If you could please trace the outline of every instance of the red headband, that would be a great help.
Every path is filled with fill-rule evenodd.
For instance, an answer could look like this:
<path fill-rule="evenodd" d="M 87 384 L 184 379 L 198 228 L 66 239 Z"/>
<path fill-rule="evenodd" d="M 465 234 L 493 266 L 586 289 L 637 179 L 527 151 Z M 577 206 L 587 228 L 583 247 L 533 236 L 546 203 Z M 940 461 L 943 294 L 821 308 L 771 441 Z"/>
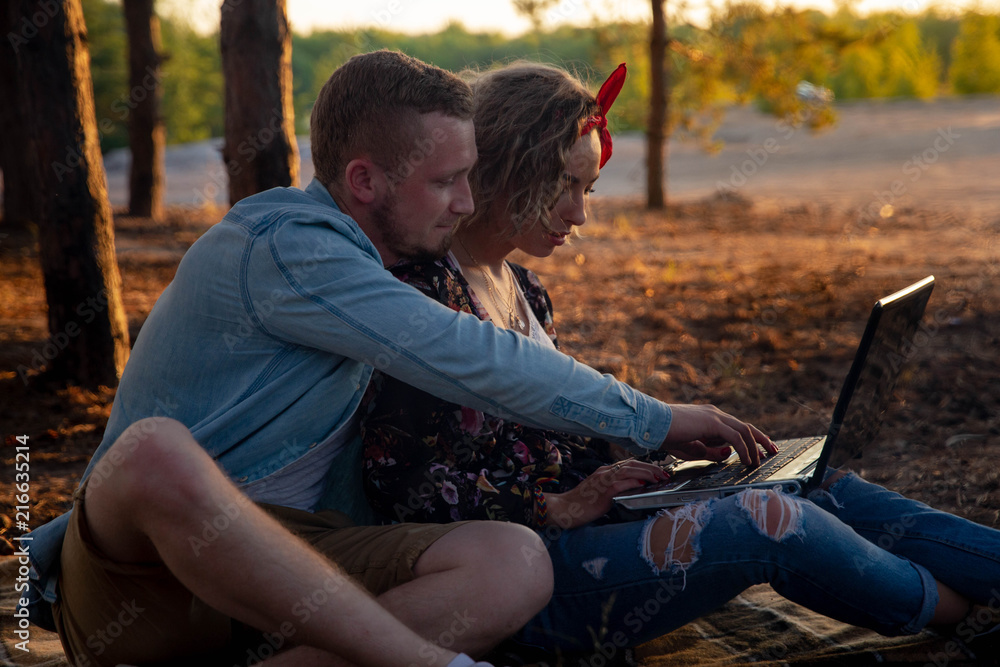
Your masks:
<path fill-rule="evenodd" d="M 601 148 L 600 168 L 602 168 L 610 158 L 612 154 L 612 138 L 607 129 L 607 114 L 622 88 L 626 77 L 626 66 L 623 62 L 609 77 L 601 87 L 596 99 L 600 109 L 597 114 L 591 116 L 585 121 L 581 132 L 581 137 L 597 127 Z"/>

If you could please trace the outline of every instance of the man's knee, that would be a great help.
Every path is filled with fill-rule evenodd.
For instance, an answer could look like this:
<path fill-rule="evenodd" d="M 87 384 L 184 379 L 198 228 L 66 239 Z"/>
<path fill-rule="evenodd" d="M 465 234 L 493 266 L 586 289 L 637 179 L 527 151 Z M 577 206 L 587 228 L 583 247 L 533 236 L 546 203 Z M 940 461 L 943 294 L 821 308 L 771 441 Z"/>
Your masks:
<path fill-rule="evenodd" d="M 510 563 L 523 564 L 537 581 L 537 583 L 547 589 L 546 597 L 550 596 L 553 585 L 552 579 L 553 575 L 551 560 L 544 542 L 536 532 L 525 526 L 519 524 L 499 522 L 491 522 L 502 529 L 496 538 L 499 543 L 499 547 L 494 558 Z"/>
<path fill-rule="evenodd" d="M 519 524 L 496 521 L 477 521 L 467 523 L 452 532 L 461 545 L 459 552 L 465 564 L 473 564 L 478 569 L 487 569 L 500 575 L 493 580 L 502 588 L 516 586 L 547 601 L 553 589 L 553 574 L 551 560 L 543 540 L 531 529 Z"/>
<path fill-rule="evenodd" d="M 482 563 L 498 574 L 490 584 L 493 588 L 489 593 L 498 609 L 506 607 L 510 626 L 507 631 L 512 631 L 532 617 L 548 603 L 554 590 L 554 575 L 551 561 L 545 544 L 535 531 L 523 525 L 505 522 L 490 521 L 486 523 L 491 535 L 483 544 Z"/>
<path fill-rule="evenodd" d="M 210 462 L 206 454 L 194 440 L 189 430 L 182 423 L 163 417 L 152 417 L 135 422 L 125 430 L 94 466 L 87 480 L 88 495 L 105 486 L 124 494 L 139 494 L 154 493 L 159 486 L 181 487 L 192 479 L 192 470 L 199 460 Z"/>

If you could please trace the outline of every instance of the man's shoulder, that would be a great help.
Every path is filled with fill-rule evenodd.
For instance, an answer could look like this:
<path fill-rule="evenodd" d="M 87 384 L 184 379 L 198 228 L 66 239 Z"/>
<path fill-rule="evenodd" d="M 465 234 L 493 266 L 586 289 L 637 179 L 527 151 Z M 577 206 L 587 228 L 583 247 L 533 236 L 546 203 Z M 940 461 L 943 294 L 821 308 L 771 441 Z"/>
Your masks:
<path fill-rule="evenodd" d="M 273 188 L 240 200 L 233 206 L 220 223 L 217 235 L 227 237 L 226 229 L 251 238 L 254 244 L 258 238 L 266 237 L 279 249 L 288 246 L 330 247 L 343 241 L 358 248 L 366 254 L 377 255 L 374 247 L 355 220 L 340 210 L 323 185 L 314 180 L 305 190 L 293 187 Z"/>
<path fill-rule="evenodd" d="M 234 205 L 224 219 L 253 229 L 269 225 L 276 221 L 292 219 L 304 222 L 343 224 L 356 227 L 356 223 L 347 215 L 341 212 L 323 186 L 314 180 L 305 190 L 295 187 L 278 187 L 244 198 Z"/>

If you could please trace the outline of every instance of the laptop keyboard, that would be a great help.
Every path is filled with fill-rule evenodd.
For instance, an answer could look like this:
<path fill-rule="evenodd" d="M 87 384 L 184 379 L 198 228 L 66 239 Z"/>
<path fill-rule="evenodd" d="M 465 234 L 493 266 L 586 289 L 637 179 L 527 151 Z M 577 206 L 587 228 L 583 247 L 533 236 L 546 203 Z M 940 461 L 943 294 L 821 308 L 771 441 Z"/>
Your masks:
<path fill-rule="evenodd" d="M 750 483 L 764 479 L 786 465 L 806 450 L 821 440 L 823 436 L 812 436 L 780 441 L 781 450 L 776 454 L 763 460 L 757 468 L 749 468 L 737 459 L 725 464 L 717 471 L 692 480 L 684 486 L 684 490 L 702 489 L 729 485 Z"/>

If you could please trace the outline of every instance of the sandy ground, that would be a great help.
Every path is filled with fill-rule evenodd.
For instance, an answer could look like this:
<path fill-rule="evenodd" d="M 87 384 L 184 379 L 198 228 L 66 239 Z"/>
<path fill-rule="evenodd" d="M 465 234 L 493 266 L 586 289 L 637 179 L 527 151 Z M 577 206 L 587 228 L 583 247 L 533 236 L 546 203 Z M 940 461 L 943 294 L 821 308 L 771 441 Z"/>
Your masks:
<path fill-rule="evenodd" d="M 839 208 L 895 206 L 961 208 L 973 212 L 1000 211 L 1000 97 L 988 96 L 930 101 L 868 101 L 837 104 L 837 125 L 814 134 L 806 127 L 743 107 L 729 110 L 715 137 L 724 143 L 722 150 L 712 156 L 692 142 L 671 141 L 667 193 L 681 200 L 702 198 L 723 190 L 734 190 L 756 202 L 793 200 L 829 204 Z M 167 204 L 225 203 L 226 179 L 220 156 L 222 139 L 170 147 L 167 149 Z M 643 196 L 645 191 L 644 140 L 640 134 L 622 134 L 615 137 L 615 155 L 602 172 L 597 191 L 603 196 Z M 114 206 L 127 204 L 128 150 L 110 152 L 106 160 L 110 198 Z M 313 172 L 307 138 L 300 138 L 302 184 L 308 184 Z"/>

